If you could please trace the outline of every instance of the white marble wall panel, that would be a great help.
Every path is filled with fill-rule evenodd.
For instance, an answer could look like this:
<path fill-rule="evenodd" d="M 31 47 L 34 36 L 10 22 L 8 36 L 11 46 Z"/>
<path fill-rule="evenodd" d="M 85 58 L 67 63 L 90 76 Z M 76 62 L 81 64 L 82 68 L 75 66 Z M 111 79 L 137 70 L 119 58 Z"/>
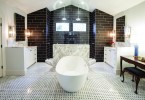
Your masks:
<path fill-rule="evenodd" d="M 65 56 L 80 56 L 81 57 L 88 63 L 90 51 L 90 46 L 87 44 L 54 44 L 53 47 L 53 62 L 55 67 L 56 65 L 61 58 Z"/>

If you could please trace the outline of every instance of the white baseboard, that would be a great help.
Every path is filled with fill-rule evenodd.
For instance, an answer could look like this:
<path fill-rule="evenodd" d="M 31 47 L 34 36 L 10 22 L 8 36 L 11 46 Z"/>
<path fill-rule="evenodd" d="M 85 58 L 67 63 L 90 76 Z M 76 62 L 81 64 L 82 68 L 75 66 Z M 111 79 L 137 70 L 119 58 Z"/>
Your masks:
<path fill-rule="evenodd" d="M 8 70 L 6 72 L 7 77 L 8 76 L 20 76 L 18 75 L 22 76 L 20 75 L 25 75 L 25 71 L 17 70 L 18 71 Z"/>

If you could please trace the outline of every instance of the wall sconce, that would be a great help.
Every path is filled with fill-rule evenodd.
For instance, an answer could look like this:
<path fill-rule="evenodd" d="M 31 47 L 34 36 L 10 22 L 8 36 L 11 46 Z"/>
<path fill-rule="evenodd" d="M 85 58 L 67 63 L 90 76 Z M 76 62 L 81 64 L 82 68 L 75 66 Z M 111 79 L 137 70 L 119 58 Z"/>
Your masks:
<path fill-rule="evenodd" d="M 25 35 L 26 37 L 30 37 L 31 35 L 31 31 L 29 29 L 25 29 Z"/>
<path fill-rule="evenodd" d="M 112 39 L 112 43 L 113 41 L 115 44 L 116 40 L 116 32 L 117 31 L 113 30 L 109 32 L 109 37 L 113 38 Z"/>
<path fill-rule="evenodd" d="M 109 33 L 109 37 L 115 38 L 116 36 L 116 31 L 114 30 L 110 32 Z"/>
<path fill-rule="evenodd" d="M 131 34 L 131 27 L 127 26 L 124 27 L 125 38 L 130 38 Z"/>
<path fill-rule="evenodd" d="M 13 38 L 14 36 L 14 26 L 8 26 L 8 36 L 9 38 Z"/>

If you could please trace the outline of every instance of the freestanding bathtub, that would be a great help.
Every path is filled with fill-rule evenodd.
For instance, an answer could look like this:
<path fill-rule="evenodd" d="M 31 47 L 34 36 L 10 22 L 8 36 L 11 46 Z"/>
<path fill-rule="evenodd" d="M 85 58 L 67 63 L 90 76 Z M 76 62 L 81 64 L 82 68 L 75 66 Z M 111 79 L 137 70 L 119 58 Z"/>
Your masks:
<path fill-rule="evenodd" d="M 62 58 L 61 58 L 57 64 L 56 67 L 56 72 L 58 81 L 60 85 L 65 91 L 72 92 L 76 92 L 81 89 L 84 85 L 87 78 L 88 71 L 88 67 L 86 63 L 83 59 L 84 58 L 82 58 L 78 56 L 66 56 Z"/>

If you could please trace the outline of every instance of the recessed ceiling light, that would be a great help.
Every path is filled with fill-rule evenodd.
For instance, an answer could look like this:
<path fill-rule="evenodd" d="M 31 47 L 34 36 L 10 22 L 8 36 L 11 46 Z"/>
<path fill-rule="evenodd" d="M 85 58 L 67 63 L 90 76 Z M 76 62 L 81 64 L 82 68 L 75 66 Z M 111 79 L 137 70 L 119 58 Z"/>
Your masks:
<path fill-rule="evenodd" d="M 81 19 L 80 18 L 76 18 L 76 21 L 81 21 Z"/>
<path fill-rule="evenodd" d="M 84 5 L 84 3 L 85 2 L 81 1 L 81 4 Z"/>
<path fill-rule="evenodd" d="M 61 19 L 64 21 L 67 20 L 65 17 Z"/>
<path fill-rule="evenodd" d="M 61 4 L 64 2 L 60 1 L 58 2 Z"/>

